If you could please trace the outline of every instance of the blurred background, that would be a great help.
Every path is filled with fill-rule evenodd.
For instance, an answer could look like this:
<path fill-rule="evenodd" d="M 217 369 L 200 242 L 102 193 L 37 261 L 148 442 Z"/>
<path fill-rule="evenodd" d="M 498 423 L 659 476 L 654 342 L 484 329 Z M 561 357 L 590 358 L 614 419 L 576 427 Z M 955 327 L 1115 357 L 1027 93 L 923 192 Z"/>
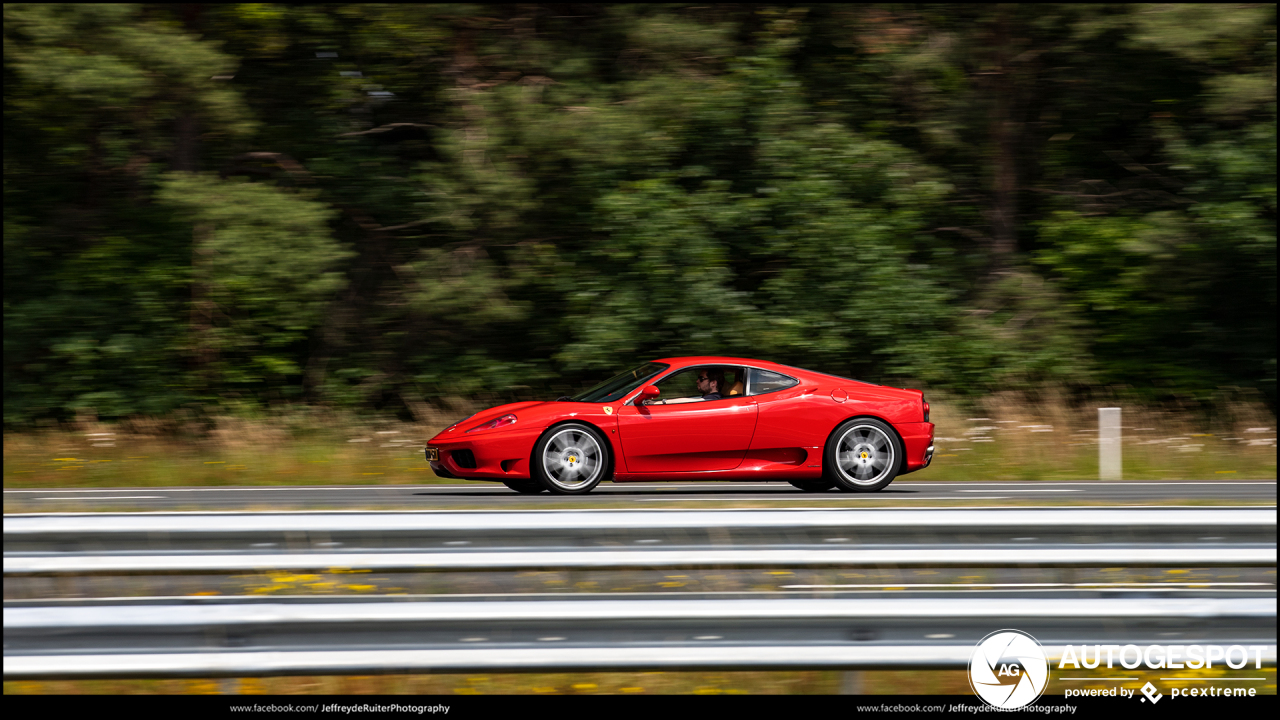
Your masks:
<path fill-rule="evenodd" d="M 1274 480 L 1276 473 L 1276 14 L 1275 4 L 761 5 L 8 4 L 4 11 L 4 511 L 143 510 L 149 494 L 32 489 L 178 486 L 358 485 L 363 497 L 295 501 L 305 509 L 419 509 L 437 507 L 484 509 L 516 501 L 467 489 L 403 487 L 435 481 L 421 454 L 424 442 L 444 426 L 489 405 L 570 394 L 644 360 L 679 355 L 743 355 L 925 392 L 938 427 L 934 465 L 911 480 L 1097 480 L 1098 406 L 1123 407 L 1124 480 Z M 885 569 L 798 580 L 784 566 L 722 577 L 704 572 L 577 576 L 568 571 L 354 576 L 342 568 L 164 576 L 6 581 L 6 607 L 144 594 L 199 600 L 419 593 L 781 592 L 792 583 L 995 583 L 996 574 Z M 4 683 L 7 693 L 137 692 L 704 693 L 970 693 L 965 671 L 777 672 L 427 675 Z M 1106 567 L 1110 585 L 1190 580 L 1274 587 L 1274 554 L 1259 576 Z M 1274 481 L 1247 497 L 1227 491 L 1107 502 L 1274 506 Z M 938 501 L 953 507 L 1082 503 L 1068 495 Z M 628 495 L 601 493 L 566 507 L 650 510 Z M 154 506 L 174 511 L 210 509 L 204 487 Z M 700 508 L 768 507 L 769 500 L 731 492 Z M 1032 575 L 1030 581 L 1075 583 L 1095 576 Z M 281 509 L 255 498 L 235 510 Z M 1260 689 L 1275 694 L 1274 665 Z"/>
<path fill-rule="evenodd" d="M 1275 5 L 664 5 L 6 5 L 4 10 L 4 423 L 7 432 L 124 420 L 133 431 L 213 433 L 247 419 L 306 425 L 319 416 L 441 425 L 478 407 L 524 398 L 551 398 L 652 357 L 710 353 L 757 357 L 881 383 L 914 386 L 955 402 L 958 419 L 1017 401 L 1060 416 L 1118 402 L 1179 415 L 1173 438 L 1195 431 L 1273 439 L 1276 392 Z"/>

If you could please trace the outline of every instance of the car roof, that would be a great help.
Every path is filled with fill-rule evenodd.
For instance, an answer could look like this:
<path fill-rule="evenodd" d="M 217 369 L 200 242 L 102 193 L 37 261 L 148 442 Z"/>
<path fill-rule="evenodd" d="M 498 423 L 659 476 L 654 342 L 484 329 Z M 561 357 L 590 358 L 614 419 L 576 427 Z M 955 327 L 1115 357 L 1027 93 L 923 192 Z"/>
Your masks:
<path fill-rule="evenodd" d="M 785 366 L 773 362 L 747 358 L 716 356 L 689 356 L 685 357 L 674 357 L 658 359 L 653 362 L 675 365 L 698 365 L 702 364 L 723 365 L 750 365 L 760 367 L 768 367 L 781 368 Z"/>
<path fill-rule="evenodd" d="M 819 371 L 791 366 L 769 361 L 747 358 L 720 356 L 687 356 L 685 357 L 673 357 L 657 359 L 652 362 L 669 364 L 673 366 L 705 365 L 745 365 L 765 369 L 774 369 L 782 374 L 794 375 L 798 372 L 831 379 L 849 381 L 865 385 L 876 385 L 852 378 L 847 378 Z"/>

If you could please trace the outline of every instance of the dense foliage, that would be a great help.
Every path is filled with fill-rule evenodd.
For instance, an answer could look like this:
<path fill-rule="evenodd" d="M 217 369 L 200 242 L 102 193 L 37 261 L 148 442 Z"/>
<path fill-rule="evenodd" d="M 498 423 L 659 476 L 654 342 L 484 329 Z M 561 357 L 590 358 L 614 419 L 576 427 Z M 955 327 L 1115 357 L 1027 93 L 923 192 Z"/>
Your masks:
<path fill-rule="evenodd" d="M 8 5 L 4 9 L 5 424 L 13 426 L 90 409 L 105 418 L 291 401 L 395 410 L 437 397 L 485 392 L 542 395 L 656 356 L 719 353 L 760 357 L 867 379 L 979 393 L 1002 387 L 1128 385 L 1161 396 L 1236 386 L 1259 389 L 1274 406 L 1276 369 L 1275 5 L 822 5 L 817 7 L 528 5 Z"/>

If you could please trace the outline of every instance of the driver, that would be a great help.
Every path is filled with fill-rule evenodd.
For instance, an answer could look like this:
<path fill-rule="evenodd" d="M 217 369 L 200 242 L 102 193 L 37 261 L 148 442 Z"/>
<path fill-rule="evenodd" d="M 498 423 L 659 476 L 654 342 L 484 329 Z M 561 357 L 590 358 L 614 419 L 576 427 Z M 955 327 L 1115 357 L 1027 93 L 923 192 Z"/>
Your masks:
<path fill-rule="evenodd" d="M 725 382 L 725 374 L 723 370 L 718 368 L 704 368 L 699 370 L 696 385 L 698 392 L 703 393 L 701 397 L 674 398 L 669 400 L 651 401 L 647 404 L 675 404 L 722 399 L 721 389 Z"/>
<path fill-rule="evenodd" d="M 717 400 L 722 398 L 721 389 L 723 388 L 725 380 L 725 374 L 723 370 L 718 368 L 711 368 L 699 372 L 697 383 L 698 390 L 704 393 L 702 400 Z"/>

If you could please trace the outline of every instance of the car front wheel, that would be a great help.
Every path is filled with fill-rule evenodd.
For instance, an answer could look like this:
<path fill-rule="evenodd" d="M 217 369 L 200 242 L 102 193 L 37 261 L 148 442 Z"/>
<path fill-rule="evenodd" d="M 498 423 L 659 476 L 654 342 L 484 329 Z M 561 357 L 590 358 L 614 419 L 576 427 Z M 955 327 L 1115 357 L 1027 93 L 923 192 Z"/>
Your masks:
<path fill-rule="evenodd" d="M 551 428 L 535 445 L 532 464 L 535 478 L 545 488 L 554 494 L 566 495 L 587 494 L 607 475 L 611 460 L 607 443 L 593 427 L 580 423 L 569 423 Z"/>
<path fill-rule="evenodd" d="M 871 418 L 857 418 L 841 424 L 831 436 L 824 451 L 824 472 L 827 478 L 844 490 L 854 492 L 874 492 L 886 487 L 897 475 L 903 453 L 895 432 L 885 423 Z"/>

